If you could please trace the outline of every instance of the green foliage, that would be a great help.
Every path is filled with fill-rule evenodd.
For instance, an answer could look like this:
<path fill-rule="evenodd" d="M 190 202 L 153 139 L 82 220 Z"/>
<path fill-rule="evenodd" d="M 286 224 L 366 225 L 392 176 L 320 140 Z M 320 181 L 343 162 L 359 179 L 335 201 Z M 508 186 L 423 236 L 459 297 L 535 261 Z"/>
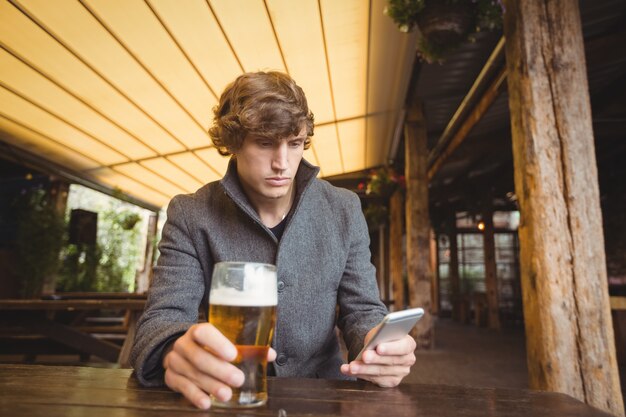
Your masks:
<path fill-rule="evenodd" d="M 401 32 L 410 32 L 415 28 L 419 14 L 425 6 L 426 2 L 425 0 L 388 0 L 388 6 L 384 9 L 383 13 L 393 19 Z"/>
<path fill-rule="evenodd" d="M 102 248 L 102 254 L 98 279 L 99 286 L 98 291 L 128 291 L 130 286 L 134 284 L 139 250 L 138 246 L 139 234 L 139 228 L 135 227 L 141 216 L 129 210 L 109 210 L 102 213 L 103 223 L 108 225 L 107 233 L 99 242 Z"/>
<path fill-rule="evenodd" d="M 64 251 L 63 264 L 57 286 L 60 291 L 81 291 L 122 292 L 134 290 L 135 277 L 137 265 L 140 256 L 141 226 L 141 216 L 138 212 L 140 209 L 114 198 L 109 197 L 93 191 L 76 187 L 70 195 L 73 201 L 68 202 L 68 207 L 82 205 L 98 211 L 98 236 L 96 245 L 67 245 Z"/>
<path fill-rule="evenodd" d="M 16 246 L 17 255 L 16 260 L 16 274 L 20 277 L 21 287 L 21 295 L 25 298 L 39 297 L 45 279 L 55 274 L 58 270 L 60 261 L 59 254 L 64 243 L 65 223 L 62 215 L 57 212 L 50 197 L 44 189 L 34 189 L 25 193 L 16 203 L 16 209 L 19 214 L 17 227 Z"/>

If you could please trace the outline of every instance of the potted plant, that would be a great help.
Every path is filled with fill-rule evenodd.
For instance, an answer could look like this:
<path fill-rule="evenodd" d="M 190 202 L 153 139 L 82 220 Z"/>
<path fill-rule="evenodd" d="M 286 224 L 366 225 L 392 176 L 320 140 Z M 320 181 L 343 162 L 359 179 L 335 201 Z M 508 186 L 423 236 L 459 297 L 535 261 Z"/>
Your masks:
<path fill-rule="evenodd" d="M 473 34 L 485 30 L 493 30 L 501 28 L 504 9 L 501 0 L 388 0 L 388 5 L 384 11 L 387 16 L 391 17 L 398 26 L 400 31 L 407 32 L 419 27 L 420 35 L 417 44 L 417 52 L 420 58 L 428 63 L 437 62 L 442 62 L 447 54 L 455 49 L 464 42 L 473 40 Z"/>

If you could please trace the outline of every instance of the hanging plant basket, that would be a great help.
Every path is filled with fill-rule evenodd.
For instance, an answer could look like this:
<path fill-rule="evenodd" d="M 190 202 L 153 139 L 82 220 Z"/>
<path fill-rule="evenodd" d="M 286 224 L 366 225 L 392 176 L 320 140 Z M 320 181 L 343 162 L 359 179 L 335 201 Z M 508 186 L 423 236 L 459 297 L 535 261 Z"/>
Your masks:
<path fill-rule="evenodd" d="M 455 49 L 464 42 L 473 39 L 473 34 L 482 30 L 493 30 L 501 28 L 504 9 L 502 0 L 388 0 L 388 4 L 383 13 L 392 18 L 401 32 L 409 32 L 419 26 L 420 36 L 417 45 L 417 54 L 423 60 L 430 63 L 435 62 L 441 63 L 449 52 Z"/>
<path fill-rule="evenodd" d="M 468 34 L 473 31 L 475 24 L 475 20 L 471 3 L 467 2 L 462 2 L 451 4 L 439 2 L 428 3 L 417 17 L 417 24 L 425 40 L 434 48 L 445 50 L 458 45 L 467 38 Z"/>

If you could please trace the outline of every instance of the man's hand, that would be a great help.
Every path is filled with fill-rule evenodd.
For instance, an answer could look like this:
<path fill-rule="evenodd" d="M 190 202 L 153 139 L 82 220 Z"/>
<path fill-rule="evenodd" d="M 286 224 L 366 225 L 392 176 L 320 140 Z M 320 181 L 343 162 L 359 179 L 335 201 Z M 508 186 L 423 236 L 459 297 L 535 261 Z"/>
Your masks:
<path fill-rule="evenodd" d="M 416 359 L 414 353 L 416 346 L 416 342 L 409 334 L 403 338 L 395 341 L 382 343 L 377 346 L 375 350 L 366 350 L 362 355 L 360 360 L 356 360 L 341 366 L 341 372 L 346 375 L 370 381 L 382 387 L 394 387 L 400 384 L 403 378 L 409 374 L 411 366 L 414 364 Z M 365 338 L 365 345 L 376 331 L 376 327 L 369 331 Z"/>
<path fill-rule="evenodd" d="M 229 362 L 235 360 L 237 353 L 235 346 L 220 332 L 213 325 L 206 323 L 193 325 L 184 335 L 177 339 L 170 350 L 163 355 L 163 365 L 165 369 L 165 382 L 168 387 L 182 394 L 197 407 L 203 409 L 208 409 L 211 404 L 209 394 L 213 395 L 222 401 L 228 401 L 232 395 L 231 387 L 240 387 L 244 381 L 244 373 Z M 274 361 L 277 352 L 270 348 L 268 354 L 268 361 Z"/>

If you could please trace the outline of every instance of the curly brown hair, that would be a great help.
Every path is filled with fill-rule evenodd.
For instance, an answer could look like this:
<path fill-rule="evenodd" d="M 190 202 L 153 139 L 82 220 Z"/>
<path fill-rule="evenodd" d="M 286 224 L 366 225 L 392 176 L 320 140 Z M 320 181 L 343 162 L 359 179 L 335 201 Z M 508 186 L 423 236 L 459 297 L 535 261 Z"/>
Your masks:
<path fill-rule="evenodd" d="M 305 126 L 307 137 L 304 144 L 305 149 L 309 149 L 314 128 L 314 118 L 313 113 L 309 111 L 307 102 L 304 92 L 289 75 L 275 71 L 264 72 L 244 73 L 226 87 L 219 100 L 219 104 L 213 108 L 214 116 L 213 125 L 208 131 L 214 145 L 222 155 L 228 155 L 234 153 L 240 148 L 245 137 L 250 133 L 261 137 L 273 139 L 280 139 L 299 134 Z"/>

